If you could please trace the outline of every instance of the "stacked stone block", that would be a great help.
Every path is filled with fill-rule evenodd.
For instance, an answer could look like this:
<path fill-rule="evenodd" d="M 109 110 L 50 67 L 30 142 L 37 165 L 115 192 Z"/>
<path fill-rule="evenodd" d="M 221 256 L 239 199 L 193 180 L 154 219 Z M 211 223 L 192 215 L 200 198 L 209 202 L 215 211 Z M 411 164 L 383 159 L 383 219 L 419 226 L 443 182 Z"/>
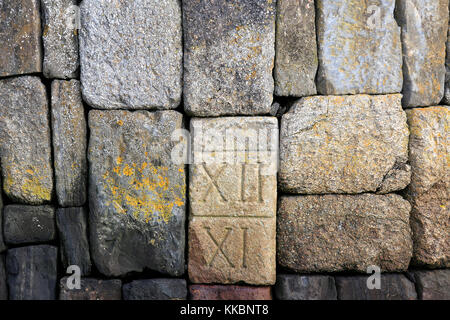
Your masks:
<path fill-rule="evenodd" d="M 159 0 L 101 1 L 93 0 L 0 1 L 0 164 L 1 168 L 0 219 L 0 300 L 271 300 L 385 300 L 450 299 L 449 120 L 449 0 L 239 0 L 235 1 Z M 379 289 L 370 289 L 368 270 L 374 267 L 382 272 Z"/>

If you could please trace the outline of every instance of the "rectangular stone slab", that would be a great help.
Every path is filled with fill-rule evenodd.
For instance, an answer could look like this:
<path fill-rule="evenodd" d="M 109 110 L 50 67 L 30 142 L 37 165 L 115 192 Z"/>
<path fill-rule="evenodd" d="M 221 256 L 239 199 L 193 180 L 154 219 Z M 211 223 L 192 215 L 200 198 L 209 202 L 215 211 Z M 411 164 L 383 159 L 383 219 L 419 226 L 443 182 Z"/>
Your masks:
<path fill-rule="evenodd" d="M 66 81 L 60 80 L 53 80 L 51 90 L 51 111 L 54 157 L 55 174 L 56 180 L 56 193 L 59 206 L 66 207 L 82 206 L 86 202 L 87 176 L 87 161 L 86 157 L 87 143 L 87 128 L 80 88 L 80 82 L 77 80 Z"/>
<path fill-rule="evenodd" d="M 415 278 L 418 291 L 419 298 L 422 300 L 450 300 L 450 270 L 446 269 L 447 270 L 433 270 L 425 271 L 427 270 L 413 272 Z"/>
<path fill-rule="evenodd" d="M 78 50 L 78 34 L 77 25 L 79 16 L 78 0 L 41 0 L 43 35 L 42 34 L 44 50 L 43 71 L 45 77 L 50 78 L 57 78 L 61 79 L 76 78 L 78 75 L 79 59 Z"/>
<path fill-rule="evenodd" d="M 274 87 L 272 72 L 274 61 L 274 56 L 276 1 L 237 0 L 233 1 L 208 1 L 184 0 L 183 6 L 184 58 L 184 105 L 186 112 L 196 116 L 241 115 L 269 114 L 272 102 Z"/>
<path fill-rule="evenodd" d="M 414 255 L 413 260 L 415 264 L 438 268 L 450 267 L 450 165 L 449 161 L 450 153 L 450 106 L 437 106 L 425 108 L 415 108 L 407 111 L 408 121 L 411 130 L 409 149 L 409 155 L 412 174 L 411 183 L 407 190 L 408 199 L 412 204 L 411 225 L 413 231 L 414 247 Z"/>
<path fill-rule="evenodd" d="M 112 0 L 108 1 L 84 0 L 81 4 L 80 56 L 81 70 L 80 75 L 84 100 L 92 107 L 103 109 L 174 109 L 180 104 L 182 89 L 182 52 L 181 5 L 179 0 Z"/>
<path fill-rule="evenodd" d="M 444 102 L 446 105 L 450 105 L 450 22 L 447 35 L 446 50 L 446 64 L 445 62 L 446 68 L 445 85 L 444 98 Z"/>
<path fill-rule="evenodd" d="M 279 184 L 282 190 L 291 193 L 311 194 L 376 192 L 383 193 L 404 189 L 410 183 L 410 168 L 408 164 L 408 130 L 406 115 L 401 106 L 401 94 L 391 95 L 317 96 L 304 98 L 294 103 L 288 113 L 284 114 L 281 121 L 280 162 Z"/>
<path fill-rule="evenodd" d="M 296 196 L 282 196 L 279 204 L 277 224 L 277 255 L 279 264 L 296 272 L 328 272 L 351 271 L 367 272 L 367 267 L 374 265 L 380 267 L 383 272 L 407 270 L 412 254 L 411 230 L 409 224 L 409 215 L 411 208 L 408 202 L 398 195 L 392 194 L 385 195 L 364 194 L 360 195 L 318 195 Z"/>
<path fill-rule="evenodd" d="M 5 0 L 0 2 L 0 41 L 1 45 L 0 52 L 0 77 L 41 72 L 42 68 L 41 30 L 40 11 L 40 0 Z"/>
<path fill-rule="evenodd" d="M 404 74 L 403 99 L 403 105 L 407 107 L 430 106 L 439 104 L 444 95 L 445 81 L 445 72 L 446 42 L 447 38 L 449 15 L 449 0 L 398 0 L 396 8 L 396 15 L 398 23 L 402 29 L 403 67 Z"/>
<path fill-rule="evenodd" d="M 191 120 L 191 130 L 194 156 L 189 175 L 190 214 L 189 235 L 189 277 L 193 283 L 236 283 L 241 281 L 250 284 L 269 285 L 275 283 L 275 247 L 276 177 L 277 148 L 278 140 L 278 124 L 276 118 L 268 117 L 229 117 L 204 119 L 195 118 Z"/>
<path fill-rule="evenodd" d="M 189 287 L 190 295 L 190 299 L 195 300 L 272 300 L 271 287 L 255 287 L 245 286 L 227 285 L 229 286 L 221 285 L 192 285 Z"/>
<path fill-rule="evenodd" d="M 400 37 L 400 29 L 394 18 L 395 0 L 372 1 L 362 0 L 316 0 L 317 12 L 317 24 L 319 67 L 317 81 L 317 89 L 320 94 L 331 95 L 357 94 L 361 93 L 372 94 L 381 94 L 396 93 L 402 91 L 402 49 Z"/>
<path fill-rule="evenodd" d="M 0 80 L 0 153 L 3 181 L 3 191 L 13 202 L 37 205 L 51 200 L 53 189 L 53 175 L 51 161 L 51 141 L 50 134 L 49 113 L 45 86 L 38 77 L 25 76 L 16 78 L 11 78 Z"/>
<path fill-rule="evenodd" d="M 5 261 L 5 256 L 4 254 L 0 254 L 0 301 L 9 299 L 8 298 L 7 282 L 6 278 Z"/>
<path fill-rule="evenodd" d="M 182 128 L 183 115 L 174 111 L 160 111 L 156 112 L 140 111 L 133 112 L 125 111 L 105 111 L 91 110 L 89 114 L 90 142 L 88 151 L 90 188 L 89 194 L 90 208 L 89 219 L 91 254 L 97 269 L 106 276 L 124 275 L 132 271 L 141 271 L 146 268 L 177 277 L 184 273 L 185 219 L 185 192 L 186 186 L 184 165 L 175 165 L 171 158 L 171 151 L 174 145 L 170 138 L 174 131 Z"/>
<path fill-rule="evenodd" d="M 333 277 L 325 275 L 307 275 L 285 274 L 279 274 L 277 277 L 277 282 L 274 291 L 275 295 L 278 300 L 337 300 L 337 294 L 335 280 Z"/>
<path fill-rule="evenodd" d="M 168 279 L 162 278 L 160 279 L 136 280 L 129 282 L 123 286 L 123 296 L 124 300 L 187 300 L 187 287 L 186 280 L 182 279 Z"/>
<path fill-rule="evenodd" d="M 314 0 L 277 0 L 277 7 L 276 49 L 275 70 L 274 74 L 275 82 L 275 94 L 279 96 L 308 96 L 316 94 L 315 78 L 318 66 L 318 59 L 316 38 L 315 15 L 315 5 Z"/>
<path fill-rule="evenodd" d="M 122 296 L 122 281 L 118 279 L 104 280 L 95 279 L 91 278 L 82 278 L 81 280 L 80 289 L 69 289 L 67 285 L 68 280 L 71 281 L 66 276 L 60 280 L 60 287 L 59 300 L 121 300 Z"/>

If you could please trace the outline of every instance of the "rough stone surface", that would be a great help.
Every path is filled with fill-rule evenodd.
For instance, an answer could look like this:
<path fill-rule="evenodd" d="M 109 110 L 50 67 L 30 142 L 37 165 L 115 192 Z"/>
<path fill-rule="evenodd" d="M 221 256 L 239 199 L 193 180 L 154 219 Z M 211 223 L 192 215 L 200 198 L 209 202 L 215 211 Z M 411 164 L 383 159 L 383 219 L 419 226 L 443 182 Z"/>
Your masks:
<path fill-rule="evenodd" d="M 4 242 L 3 231 L 3 201 L 2 196 L 0 191 L 0 253 L 1 253 L 7 249 L 7 248 Z M 2 185 L 1 180 L 1 175 L 0 178 L 0 186 Z"/>
<path fill-rule="evenodd" d="M 318 64 L 315 21 L 315 5 L 314 0 L 277 0 L 277 7 L 276 49 L 275 70 L 275 94 L 281 96 L 308 96 L 317 94 L 315 80 Z"/>
<path fill-rule="evenodd" d="M 84 0 L 81 6 L 80 55 L 83 98 L 91 106 L 103 109 L 115 109 L 119 108 L 132 109 L 167 109 L 176 108 L 180 102 L 182 89 L 182 46 L 181 13 L 180 0 L 133 0 L 129 1 L 115 0 L 110 1 Z"/>
<path fill-rule="evenodd" d="M 4 238 L 6 243 L 15 245 L 29 243 L 36 243 L 47 242 L 55 239 L 56 234 L 55 227 L 55 211 L 53 207 L 49 206 L 38 206 L 16 205 L 7 205 L 4 209 Z"/>
<path fill-rule="evenodd" d="M 61 246 L 61 256 L 64 269 L 71 265 L 76 265 L 80 267 L 82 276 L 89 275 L 91 268 L 91 264 L 87 231 L 87 215 L 84 208 L 76 207 L 78 208 L 59 208 L 56 213 L 56 221 L 58 229 Z"/>
<path fill-rule="evenodd" d="M 281 197 L 278 214 L 277 237 L 277 251 L 279 264 L 297 272 L 333 272 L 350 270 L 364 272 L 372 265 L 379 266 L 383 272 L 392 271 L 402 271 L 407 269 L 412 255 L 412 247 L 411 232 L 409 224 L 409 213 L 411 208 L 408 202 L 396 194 L 383 195 L 363 194 L 361 195 L 333 195 L 285 196 Z"/>
<path fill-rule="evenodd" d="M 278 136 L 278 126 L 277 119 L 272 117 L 226 117 L 228 118 L 191 119 L 191 133 L 193 137 L 194 163 L 190 166 L 189 183 L 190 211 L 189 238 L 189 277 L 193 283 L 221 283 L 225 284 L 241 282 L 259 285 L 270 285 L 275 283 L 275 237 L 277 186 L 276 181 L 276 168 Z"/>
<path fill-rule="evenodd" d="M 77 6 L 78 0 L 41 0 L 42 21 L 43 29 L 43 35 L 42 33 L 44 51 L 43 70 L 44 76 L 48 78 L 58 78 L 62 79 L 75 78 L 78 76 L 79 59 L 78 54 L 78 32 L 76 22 Z"/>
<path fill-rule="evenodd" d="M 213 1 L 184 0 L 183 6 L 184 56 L 184 107 L 188 113 L 198 116 L 243 115 L 268 114 L 273 100 L 274 82 L 272 75 L 274 63 L 276 1 L 269 0 L 265 1 L 255 0 Z"/>
<path fill-rule="evenodd" d="M 272 300 L 271 289 L 270 287 L 254 287 L 244 286 L 226 285 L 228 286 L 220 285 L 191 285 L 189 288 L 191 300 Z"/>
<path fill-rule="evenodd" d="M 338 95 L 363 93 L 372 94 L 379 94 L 396 93 L 402 91 L 402 50 L 400 36 L 400 30 L 394 18 L 395 0 L 370 1 L 364 0 L 316 0 L 317 10 L 317 23 L 319 67 L 317 82 L 317 89 L 319 93 L 326 95 Z"/>
<path fill-rule="evenodd" d="M 40 245 L 36 246 L 31 246 L 8 249 L 6 257 L 6 261 L 7 279 L 9 291 L 9 299 L 14 300 L 54 300 L 56 295 L 57 275 L 57 248 L 49 245 Z"/>
<path fill-rule="evenodd" d="M 56 193 L 59 205 L 63 207 L 78 206 L 82 206 L 86 200 L 87 176 L 87 161 L 86 157 L 87 141 L 87 134 L 86 123 L 82 101 L 79 81 L 75 80 L 67 81 L 56 80 L 52 82 L 52 126 L 56 183 Z"/>
<path fill-rule="evenodd" d="M 0 254 L 0 301 L 3 300 L 7 300 L 8 298 L 8 294 L 6 278 L 5 261 L 5 256 L 2 254 Z"/>
<path fill-rule="evenodd" d="M 125 300 L 187 300 L 187 285 L 185 279 L 151 279 L 149 280 L 136 280 L 124 285 L 123 288 L 123 296 Z"/>
<path fill-rule="evenodd" d="M 174 276 L 182 275 L 184 271 L 185 221 L 185 192 L 186 186 L 184 166 L 175 164 L 171 158 L 171 152 L 174 147 L 171 136 L 174 131 L 182 128 L 183 115 L 175 111 L 160 111 L 156 112 L 140 111 L 133 112 L 125 111 L 98 111 L 94 110 L 89 112 L 90 141 L 88 155 L 90 175 L 90 208 L 89 221 L 92 258 L 100 272 L 108 276 L 125 274 L 132 271 L 141 271 L 146 268 Z"/>
<path fill-rule="evenodd" d="M 380 280 L 381 289 L 368 289 L 367 282 L 369 275 L 363 276 L 336 276 L 336 282 L 338 296 L 340 300 L 417 300 L 417 295 L 414 284 L 403 274 L 382 274 Z"/>
<path fill-rule="evenodd" d="M 444 94 L 446 44 L 449 16 L 449 0 L 397 0 L 396 14 L 397 20 L 402 29 L 403 61 L 404 84 L 403 87 L 403 106 L 408 107 L 438 105 Z"/>
<path fill-rule="evenodd" d="M 89 278 L 82 278 L 80 282 L 81 289 L 68 289 L 67 282 L 68 278 L 65 277 L 60 280 L 60 287 L 59 300 L 121 300 L 122 296 L 122 284 L 121 280 L 100 280 Z"/>
<path fill-rule="evenodd" d="M 2 0 L 0 3 L 0 41 L 1 45 L 0 54 L 0 77 L 41 72 L 42 68 L 41 32 L 40 11 L 40 0 L 13 0 L 15 1 Z"/>
<path fill-rule="evenodd" d="M 279 178 L 281 189 L 288 192 L 312 194 L 333 193 L 350 193 L 373 192 L 386 193 L 404 188 L 410 183 L 410 168 L 408 164 L 408 139 L 409 133 L 405 114 L 401 105 L 401 94 L 378 96 L 359 95 L 351 96 L 319 96 L 303 98 L 294 104 L 288 113 L 283 115 L 281 123 L 280 169 Z"/>
<path fill-rule="evenodd" d="M 413 261 L 417 264 L 435 267 L 450 267 L 450 166 L 449 162 L 450 150 L 450 134 L 449 130 L 450 124 L 450 107 L 444 106 L 440 107 L 417 108 L 406 111 L 410 128 L 410 148 L 409 155 L 412 173 L 410 185 L 407 190 L 408 198 L 412 205 L 411 218 L 411 226 L 413 231 L 414 249 Z"/>
<path fill-rule="evenodd" d="M 277 282 L 275 288 L 275 295 L 278 300 L 337 300 L 337 295 L 334 277 L 323 275 L 277 275 Z"/>
<path fill-rule="evenodd" d="M 450 270 L 445 270 L 421 271 L 414 272 L 415 279 L 417 285 L 419 298 L 423 300 L 450 300 Z"/>
<path fill-rule="evenodd" d="M 46 89 L 38 77 L 25 76 L 23 77 L 0 80 L 0 152 L 3 180 L 3 190 L 9 198 L 16 202 L 38 205 L 51 200 L 53 183 L 51 160 L 50 131 Z"/>
<path fill-rule="evenodd" d="M 444 103 L 448 105 L 450 105 L 450 21 L 448 30 L 446 48 L 446 71 L 445 82 L 444 99 Z"/>

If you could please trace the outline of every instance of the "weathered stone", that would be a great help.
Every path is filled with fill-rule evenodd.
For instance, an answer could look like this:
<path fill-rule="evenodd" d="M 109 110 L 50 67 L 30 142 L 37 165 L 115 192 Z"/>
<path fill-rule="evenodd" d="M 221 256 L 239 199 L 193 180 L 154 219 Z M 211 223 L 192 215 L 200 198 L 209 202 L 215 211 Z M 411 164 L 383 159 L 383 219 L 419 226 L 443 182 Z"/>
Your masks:
<path fill-rule="evenodd" d="M 3 188 L 7 196 L 15 202 L 33 204 L 40 204 L 51 200 L 53 184 L 51 161 L 50 130 L 49 125 L 47 100 L 45 87 L 38 77 L 25 76 L 23 77 L 0 80 L 0 152 L 3 180 Z"/>
<path fill-rule="evenodd" d="M 43 72 L 45 77 L 50 78 L 57 78 L 64 79 L 77 77 L 79 64 L 78 49 L 77 19 L 76 14 L 78 13 L 77 0 L 41 0 L 43 32 L 42 36 L 44 49 Z"/>
<path fill-rule="evenodd" d="M 82 92 L 84 100 L 91 106 L 103 109 L 115 109 L 119 108 L 134 109 L 167 109 L 176 108 L 180 102 L 182 90 L 182 48 L 181 11 L 180 0 L 132 0 L 128 1 L 116 0 L 108 1 L 86 0 L 81 5 L 80 55 Z"/>
<path fill-rule="evenodd" d="M 86 202 L 87 172 L 87 162 L 86 158 L 87 140 L 87 134 L 86 123 L 82 101 L 79 81 L 75 80 L 67 81 L 54 80 L 52 84 L 52 125 L 54 156 L 56 183 L 56 193 L 59 205 L 64 207 L 77 206 L 81 206 Z"/>
<path fill-rule="evenodd" d="M 380 280 L 381 289 L 369 289 L 367 285 L 367 281 L 370 275 L 364 276 L 336 276 L 336 282 L 338 296 L 340 300 L 417 300 L 417 295 L 414 284 L 403 274 L 382 274 Z"/>
<path fill-rule="evenodd" d="M 6 277 L 5 262 L 5 258 L 3 254 L 0 254 L 0 300 L 7 300 L 8 298 L 8 294 Z"/>
<path fill-rule="evenodd" d="M 248 286 L 222 285 L 191 285 L 189 288 L 191 300 L 272 300 L 271 289 L 270 287 L 252 287 Z"/>
<path fill-rule="evenodd" d="M 444 106 L 440 107 L 417 108 L 406 111 L 410 128 L 410 161 L 412 173 L 411 182 L 407 190 L 408 199 L 412 204 L 411 219 L 411 226 L 413 231 L 414 249 L 413 263 L 435 267 L 450 267 L 450 166 L 449 162 L 450 150 L 450 134 L 449 130 L 450 124 L 450 107 Z"/>
<path fill-rule="evenodd" d="M 450 270 L 445 270 L 421 271 L 414 272 L 414 274 L 417 286 L 419 298 L 422 300 L 450 300 Z"/>
<path fill-rule="evenodd" d="M 445 104 L 450 105 L 450 22 L 449 20 L 449 25 L 447 37 L 446 50 L 446 70 L 445 83 L 444 98 L 444 102 Z"/>
<path fill-rule="evenodd" d="M 6 243 L 15 245 L 19 244 L 48 242 L 55 239 L 56 234 L 55 227 L 55 211 L 53 207 L 49 206 L 38 206 L 16 205 L 7 205 L 4 209 L 4 238 Z"/>
<path fill-rule="evenodd" d="M 281 96 L 310 96 L 317 94 L 315 80 L 318 64 L 315 21 L 315 5 L 314 0 L 277 0 L 277 7 L 276 49 L 275 70 L 275 94 Z"/>
<path fill-rule="evenodd" d="M 285 196 L 281 198 L 278 214 L 277 237 L 278 264 L 298 272 L 332 272 L 350 270 L 365 272 L 369 266 L 374 265 L 378 266 L 384 271 L 402 271 L 407 269 L 412 255 L 412 247 L 411 232 L 409 224 L 409 213 L 411 208 L 408 202 L 395 194 L 383 195 L 364 194 L 360 195 L 329 195 Z"/>
<path fill-rule="evenodd" d="M 274 85 L 272 74 L 275 50 L 275 27 L 276 1 L 238 0 L 232 2 L 226 1 L 208 1 L 186 0 L 183 2 L 184 60 L 184 107 L 188 113 L 198 116 L 243 115 L 268 114 L 272 104 Z"/>
<path fill-rule="evenodd" d="M 277 282 L 275 288 L 275 295 L 277 299 L 282 300 L 337 300 L 337 295 L 334 277 L 322 275 L 286 275 L 277 275 Z"/>
<path fill-rule="evenodd" d="M 8 249 L 6 257 L 7 280 L 9 291 L 9 298 L 12 300 L 54 300 L 56 295 L 57 275 L 57 248 L 49 245 L 39 245 L 37 246 L 31 246 Z"/>
<path fill-rule="evenodd" d="M 379 94 L 396 93 L 402 91 L 402 49 L 400 35 L 400 29 L 394 18 L 395 0 L 372 1 L 362 0 L 317 0 L 317 25 L 319 66 L 317 82 L 317 89 L 319 93 L 326 95 L 337 95 L 365 93 L 370 94 Z"/>
<path fill-rule="evenodd" d="M 82 278 L 80 282 L 80 289 L 69 289 L 67 285 L 68 281 L 68 277 L 65 277 L 60 280 L 60 287 L 59 300 L 121 300 L 122 296 L 122 284 L 121 280 L 113 279 L 115 280 L 100 280 L 89 278 Z"/>
<path fill-rule="evenodd" d="M 7 249 L 7 248 L 4 242 L 3 231 L 3 221 L 2 223 L 3 217 L 3 201 L 2 196 L 0 191 L 0 253 L 1 253 Z M 0 186 L 2 185 L 1 180 L 1 175 L 0 178 Z"/>
<path fill-rule="evenodd" d="M 276 170 L 278 138 L 278 126 L 277 119 L 272 117 L 229 117 L 204 119 L 195 118 L 191 120 L 191 130 L 194 154 L 193 163 L 190 167 L 189 181 L 190 212 L 189 237 L 189 277 L 193 283 L 231 283 L 244 282 L 249 284 L 270 285 L 275 283 L 275 237 L 277 186 L 276 181 Z"/>
<path fill-rule="evenodd" d="M 444 94 L 446 44 L 449 16 L 449 0 L 397 0 L 396 14 L 397 20 L 402 29 L 403 65 L 404 80 L 403 91 L 403 106 L 408 107 L 438 105 Z"/>
<path fill-rule="evenodd" d="M 89 274 L 91 270 L 91 263 L 89 249 L 89 245 L 87 233 L 87 217 L 85 209 L 80 207 L 76 208 L 58 208 L 56 215 L 56 219 L 61 245 L 61 256 L 64 269 L 71 265 L 76 265 L 80 267 L 81 273 L 84 276 Z"/>
<path fill-rule="evenodd" d="M 99 111 L 93 110 L 89 112 L 90 142 L 88 155 L 90 175 L 90 190 L 89 194 L 90 206 L 89 222 L 92 258 L 100 272 L 106 275 L 122 275 L 132 271 L 140 271 L 147 268 L 166 274 L 177 276 L 184 273 L 185 219 L 185 192 L 186 186 L 184 165 L 175 165 L 171 158 L 171 151 L 174 145 L 170 138 L 174 131 L 182 128 L 183 115 L 175 111 L 160 111 L 156 112 L 140 111 L 135 112 L 123 111 Z"/>
<path fill-rule="evenodd" d="M 281 124 L 280 169 L 279 179 L 281 189 L 288 192 L 312 194 L 331 193 L 350 193 L 373 192 L 386 193 L 404 188 L 410 183 L 410 168 L 408 164 L 408 137 L 409 133 L 405 114 L 401 105 L 401 95 L 373 96 L 364 95 L 346 96 L 319 96 L 303 98 L 294 104 L 288 113 L 283 115 Z"/>
<path fill-rule="evenodd" d="M 149 280 L 135 280 L 123 286 L 123 296 L 125 300 L 187 300 L 187 287 L 185 279 L 151 279 Z"/>
<path fill-rule="evenodd" d="M 40 9 L 39 0 L 20 0 L 8 1 L 0 1 L 0 43 L 2 44 L 0 50 L 0 77 L 41 72 L 42 67 L 41 34 Z"/>

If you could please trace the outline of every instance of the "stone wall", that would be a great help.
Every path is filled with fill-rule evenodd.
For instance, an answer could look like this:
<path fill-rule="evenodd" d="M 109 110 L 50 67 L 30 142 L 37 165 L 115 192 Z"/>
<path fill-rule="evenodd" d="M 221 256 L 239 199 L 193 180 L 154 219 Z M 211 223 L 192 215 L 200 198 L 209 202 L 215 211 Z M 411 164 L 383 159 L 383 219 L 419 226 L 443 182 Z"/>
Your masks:
<path fill-rule="evenodd" d="M 0 299 L 125 300 L 160 299 L 450 299 L 450 65 L 449 0 L 203 0 L 52 0 L 0 1 L 0 161 L 1 165 L 0 264 Z M 381 271 L 380 288 L 370 288 L 371 279 L 373 269 Z"/>

